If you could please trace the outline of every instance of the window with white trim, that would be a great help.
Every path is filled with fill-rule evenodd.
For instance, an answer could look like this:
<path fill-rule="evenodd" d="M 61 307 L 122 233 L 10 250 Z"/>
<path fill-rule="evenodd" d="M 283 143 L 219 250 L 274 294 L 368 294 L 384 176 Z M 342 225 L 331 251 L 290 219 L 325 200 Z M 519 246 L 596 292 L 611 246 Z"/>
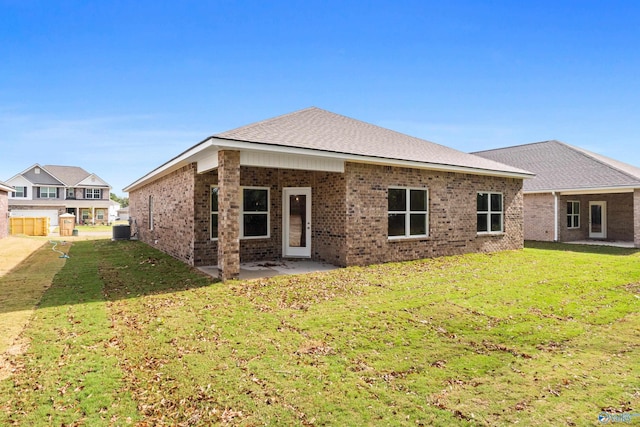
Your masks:
<path fill-rule="evenodd" d="M 39 194 L 39 198 L 56 198 L 57 196 L 57 188 L 55 187 L 40 187 Z"/>
<path fill-rule="evenodd" d="M 388 238 L 393 239 L 399 238 L 420 237 L 424 237 L 428 236 L 428 190 L 423 188 L 388 188 Z"/>
<path fill-rule="evenodd" d="M 502 193 L 484 192 L 477 192 L 477 234 L 495 234 L 504 232 L 503 217 L 503 197 Z"/>
<path fill-rule="evenodd" d="M 148 208 L 148 218 L 149 230 L 153 232 L 154 227 L 153 206 L 153 195 L 149 195 Z"/>
<path fill-rule="evenodd" d="M 580 201 L 567 201 L 567 227 L 570 229 L 575 229 L 580 228 Z"/>
<path fill-rule="evenodd" d="M 210 193 L 210 236 L 211 240 L 217 240 L 218 236 L 218 186 L 211 186 Z"/>
<path fill-rule="evenodd" d="M 99 189 L 86 188 L 85 191 L 85 199 L 100 199 L 101 197 L 101 190 Z"/>
<path fill-rule="evenodd" d="M 89 220 L 90 216 L 90 210 L 88 209 L 81 209 L 81 217 L 83 221 Z"/>
<path fill-rule="evenodd" d="M 104 220 L 105 216 L 105 213 L 103 209 L 96 209 L 96 219 L 99 220 Z"/>
<path fill-rule="evenodd" d="M 27 187 L 23 186 L 18 186 L 14 187 L 15 191 L 12 193 L 12 197 L 18 197 L 22 198 L 27 197 Z"/>
<path fill-rule="evenodd" d="M 269 188 L 257 187 L 243 187 L 242 192 L 240 234 L 240 238 L 268 238 L 270 235 L 269 228 L 269 205 Z"/>

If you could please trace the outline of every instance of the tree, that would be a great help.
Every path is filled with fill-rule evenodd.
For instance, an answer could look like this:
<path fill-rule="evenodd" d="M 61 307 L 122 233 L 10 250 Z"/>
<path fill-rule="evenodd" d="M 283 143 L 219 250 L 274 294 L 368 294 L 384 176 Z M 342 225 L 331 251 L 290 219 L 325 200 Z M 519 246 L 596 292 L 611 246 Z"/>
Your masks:
<path fill-rule="evenodd" d="M 119 197 L 114 193 L 110 193 L 110 199 L 119 203 L 122 208 L 129 206 L 129 198 L 127 197 Z"/>

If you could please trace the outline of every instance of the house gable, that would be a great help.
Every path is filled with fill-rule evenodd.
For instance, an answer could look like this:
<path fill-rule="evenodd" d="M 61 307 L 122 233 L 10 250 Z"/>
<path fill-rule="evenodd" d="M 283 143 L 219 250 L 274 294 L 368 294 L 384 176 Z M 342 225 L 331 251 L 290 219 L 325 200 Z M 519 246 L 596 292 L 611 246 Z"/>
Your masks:
<path fill-rule="evenodd" d="M 73 186 L 80 187 L 110 187 L 108 183 L 101 179 L 96 175 L 95 174 L 91 174 Z"/>

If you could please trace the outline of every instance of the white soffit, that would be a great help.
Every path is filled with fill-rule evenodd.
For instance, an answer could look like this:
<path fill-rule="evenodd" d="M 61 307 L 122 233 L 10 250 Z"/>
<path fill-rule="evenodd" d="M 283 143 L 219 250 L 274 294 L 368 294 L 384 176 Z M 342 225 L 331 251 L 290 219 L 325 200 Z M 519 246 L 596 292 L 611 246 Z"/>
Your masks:
<path fill-rule="evenodd" d="M 218 166 L 218 151 L 216 150 L 214 151 L 208 151 L 206 155 L 201 155 L 196 159 L 197 163 L 197 173 L 204 173 L 217 168 Z"/>
<path fill-rule="evenodd" d="M 274 153 L 259 151 L 241 151 L 240 156 L 240 163 L 244 166 L 250 166 L 272 168 L 322 171 L 327 172 L 335 172 L 344 173 L 344 161 L 340 159 L 321 157 L 309 156 L 294 154 Z"/>

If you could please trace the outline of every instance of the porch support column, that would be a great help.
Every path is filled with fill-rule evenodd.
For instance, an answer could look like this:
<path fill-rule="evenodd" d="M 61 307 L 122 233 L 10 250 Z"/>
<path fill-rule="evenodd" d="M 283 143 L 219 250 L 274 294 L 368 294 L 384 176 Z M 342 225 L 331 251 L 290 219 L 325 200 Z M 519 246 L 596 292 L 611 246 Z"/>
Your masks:
<path fill-rule="evenodd" d="M 634 224 L 634 244 L 636 248 L 640 248 L 640 189 L 634 189 L 633 200 Z"/>
<path fill-rule="evenodd" d="M 219 211 L 218 218 L 218 260 L 219 278 L 224 281 L 239 278 L 240 268 L 240 243 L 239 239 L 240 233 L 240 151 L 220 150 L 218 154 L 218 207 Z"/>

